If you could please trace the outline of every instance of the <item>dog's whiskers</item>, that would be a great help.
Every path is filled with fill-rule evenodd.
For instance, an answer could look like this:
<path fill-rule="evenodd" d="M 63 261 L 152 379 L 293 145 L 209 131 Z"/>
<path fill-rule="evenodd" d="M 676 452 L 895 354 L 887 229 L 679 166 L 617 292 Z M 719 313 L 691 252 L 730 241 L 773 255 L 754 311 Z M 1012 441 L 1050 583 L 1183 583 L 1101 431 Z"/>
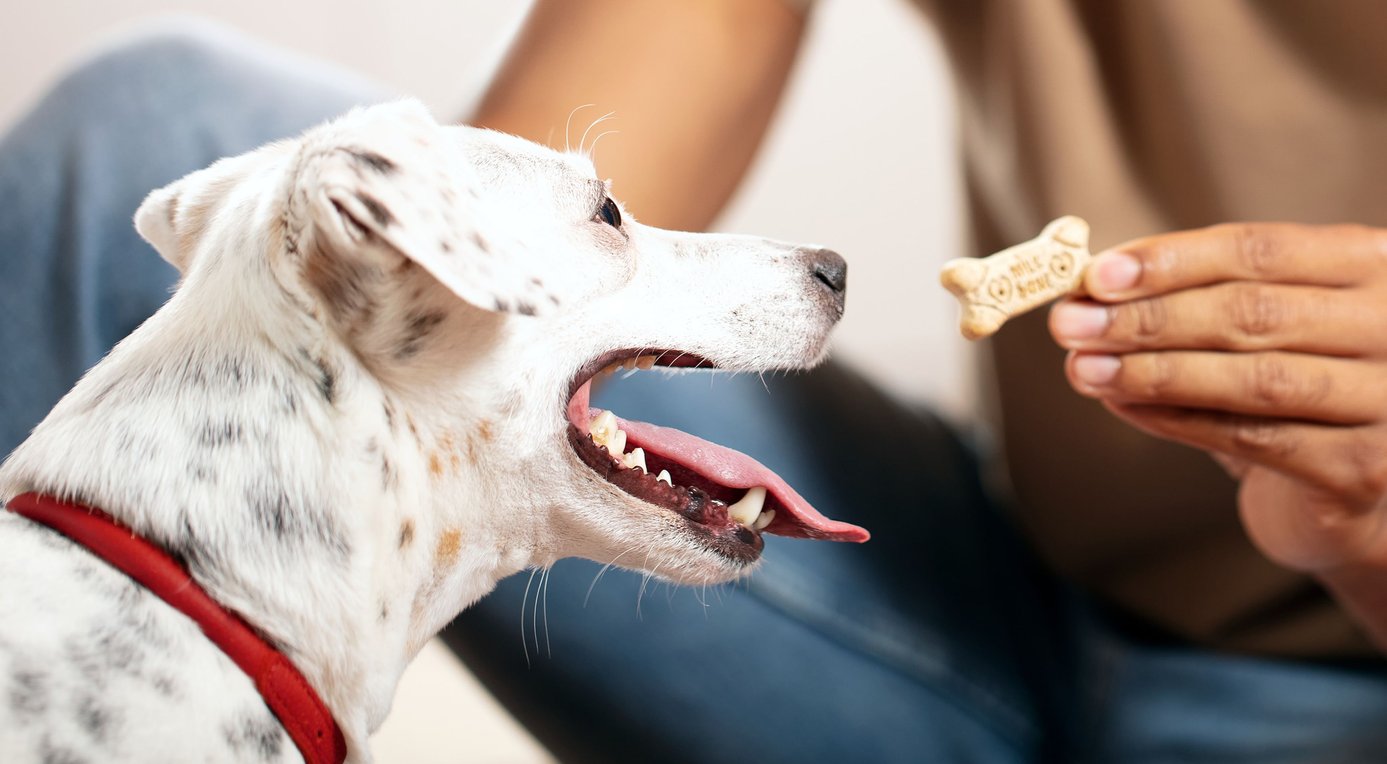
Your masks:
<path fill-rule="evenodd" d="M 571 122 L 576 113 L 586 108 L 594 106 L 596 104 L 589 103 L 575 107 L 568 116 L 565 125 L 565 153 L 572 153 L 571 138 L 570 134 Z"/>
<path fill-rule="evenodd" d="M 643 577 L 641 586 L 638 592 L 636 607 L 637 620 L 643 620 L 641 605 L 643 596 L 646 591 L 650 581 L 657 575 L 663 561 L 659 562 L 652 568 L 648 565 L 648 553 L 647 556 L 647 561 L 642 567 L 647 570 Z"/>
<path fill-rule="evenodd" d="M 550 631 L 547 614 L 547 595 L 549 582 L 552 574 L 552 567 L 545 569 L 541 585 L 541 594 L 543 605 L 543 619 L 545 635 L 545 651 L 547 657 L 552 658 L 552 651 L 550 639 Z"/>
<path fill-rule="evenodd" d="M 582 135 L 578 148 L 579 152 L 591 157 L 591 150 L 584 150 L 586 139 L 593 128 L 605 121 L 614 117 L 616 112 L 610 111 L 593 121 L 587 128 Z"/>
<path fill-rule="evenodd" d="M 533 568 L 527 582 L 522 599 L 520 624 L 522 647 L 524 651 L 527 667 L 531 665 L 528 649 L 528 644 L 525 634 L 526 606 L 528 599 L 528 594 L 536 574 L 541 569 Z"/>
<path fill-rule="evenodd" d="M 598 144 L 603 137 L 610 134 L 616 134 L 620 133 L 620 130 L 614 129 L 602 132 L 595 137 L 591 145 L 587 151 L 588 157 L 595 162 L 595 152 Z"/>
<path fill-rule="evenodd" d="M 633 545 L 620 553 L 598 571 L 588 589 L 584 599 L 583 607 L 586 608 L 589 599 L 597 583 L 609 569 L 613 567 L 620 558 L 629 552 L 635 550 L 640 545 Z"/>

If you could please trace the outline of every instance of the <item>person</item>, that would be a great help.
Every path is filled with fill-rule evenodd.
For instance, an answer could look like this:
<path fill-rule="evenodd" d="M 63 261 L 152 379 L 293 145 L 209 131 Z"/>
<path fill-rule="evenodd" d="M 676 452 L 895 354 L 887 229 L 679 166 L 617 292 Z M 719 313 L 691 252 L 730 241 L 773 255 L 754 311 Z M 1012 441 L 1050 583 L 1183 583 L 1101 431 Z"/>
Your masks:
<path fill-rule="evenodd" d="M 561 562 L 547 578 L 548 650 L 517 627 L 538 618 L 526 580 L 512 579 L 458 619 L 444 636 L 510 709 L 565 761 L 1360 761 L 1387 757 L 1387 697 L 1383 498 L 1387 485 L 1380 320 L 1387 245 L 1387 158 L 1382 7 L 1370 0 L 1320 4 L 1252 0 L 1084 3 L 1073 0 L 920 1 L 945 41 L 959 86 L 973 247 L 982 254 L 1032 236 L 1049 219 L 1072 212 L 1090 219 L 1101 254 L 1086 280 L 1092 295 L 1016 321 L 988 343 L 993 393 L 986 417 L 1002 445 L 995 459 L 928 413 L 899 404 L 838 364 L 804 376 L 757 380 L 629 379 L 598 405 L 683 428 L 759 456 L 827 513 L 873 529 L 868 547 L 772 541 L 763 570 L 716 601 L 678 596 L 632 614 L 645 582 L 581 562 Z M 0 142 L 0 282 L 10 285 L 0 337 L 10 377 L 0 389 L 6 449 L 114 341 L 156 307 L 172 278 L 137 242 L 126 221 L 143 192 L 213 159 L 288 133 L 378 94 L 215 34 L 161 36 L 111 51 L 74 72 Z M 701 228 L 713 219 L 753 158 L 802 38 L 807 4 L 773 0 L 642 3 L 631 0 L 538 0 L 510 56 L 470 121 L 540 139 L 578 103 L 620 110 L 624 140 L 603 145 L 602 169 L 638 217 L 664 227 Z M 1005 482 L 984 481 L 994 460 Z"/>

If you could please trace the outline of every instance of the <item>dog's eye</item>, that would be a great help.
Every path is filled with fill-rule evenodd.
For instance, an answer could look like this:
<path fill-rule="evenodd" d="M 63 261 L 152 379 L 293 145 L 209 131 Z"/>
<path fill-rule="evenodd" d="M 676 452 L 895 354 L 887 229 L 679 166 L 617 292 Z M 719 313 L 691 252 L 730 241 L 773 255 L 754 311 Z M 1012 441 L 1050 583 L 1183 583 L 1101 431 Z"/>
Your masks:
<path fill-rule="evenodd" d="M 620 210 L 614 201 L 609 197 L 607 197 L 595 215 L 594 220 L 599 220 L 615 228 L 619 228 L 622 222 Z"/>

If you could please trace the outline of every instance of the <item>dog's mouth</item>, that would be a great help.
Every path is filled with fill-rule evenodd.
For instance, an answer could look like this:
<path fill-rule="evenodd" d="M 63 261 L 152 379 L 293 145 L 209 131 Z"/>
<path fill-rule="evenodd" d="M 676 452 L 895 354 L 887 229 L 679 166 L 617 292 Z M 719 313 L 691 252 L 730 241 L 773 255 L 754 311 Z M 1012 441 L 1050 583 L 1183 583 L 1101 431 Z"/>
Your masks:
<path fill-rule="evenodd" d="M 730 558 L 750 562 L 758 557 L 763 546 L 762 533 L 811 539 L 862 542 L 870 538 L 866 529 L 825 518 L 779 476 L 749 456 L 672 428 L 618 418 L 613 412 L 589 408 L 592 379 L 622 369 L 649 369 L 655 367 L 716 369 L 716 365 L 698 356 L 678 351 L 614 351 L 589 364 L 575 378 L 567 410 L 569 441 L 583 462 L 608 481 L 631 496 L 679 514 L 711 548 Z"/>

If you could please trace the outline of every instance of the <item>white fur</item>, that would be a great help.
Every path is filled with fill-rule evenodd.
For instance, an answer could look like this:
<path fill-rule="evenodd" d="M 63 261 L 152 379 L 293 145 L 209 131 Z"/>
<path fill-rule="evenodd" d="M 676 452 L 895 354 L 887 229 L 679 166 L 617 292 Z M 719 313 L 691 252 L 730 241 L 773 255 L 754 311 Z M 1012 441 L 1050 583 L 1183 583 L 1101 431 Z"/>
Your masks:
<path fill-rule="evenodd" d="M 98 505 L 186 560 L 194 577 L 221 603 L 242 615 L 302 669 L 341 723 L 354 761 L 369 760 L 367 737 L 385 718 L 400 672 L 428 638 L 506 575 L 572 555 L 623 562 L 683 583 L 723 582 L 748 571 L 694 539 L 679 516 L 622 493 L 582 464 L 567 442 L 564 409 L 576 370 L 614 348 L 673 348 L 699 354 L 732 371 L 805 367 L 818 361 L 841 308 L 826 300 L 800 249 L 756 238 L 672 233 L 626 221 L 623 234 L 592 218 L 605 193 L 586 158 L 554 152 L 505 134 L 437 125 L 418 104 L 400 103 L 357 111 L 302 136 L 215 164 L 152 194 L 137 214 L 137 228 L 184 276 L 170 302 L 90 371 L 0 469 L 0 500 L 33 490 Z M 0 515 L 0 684 L 0 697 L 43 684 L 43 703 L 0 702 L 0 761 L 42 760 L 56 747 L 99 760 L 297 760 L 297 752 L 264 728 L 263 710 L 244 676 L 180 617 L 60 538 Z M 140 652 L 141 671 L 75 665 L 71 655 L 116 612 L 170 645 Z M 105 732 L 77 723 L 93 672 L 111 681 Z M 113 612 L 92 595 L 93 581 L 125 604 Z"/>

